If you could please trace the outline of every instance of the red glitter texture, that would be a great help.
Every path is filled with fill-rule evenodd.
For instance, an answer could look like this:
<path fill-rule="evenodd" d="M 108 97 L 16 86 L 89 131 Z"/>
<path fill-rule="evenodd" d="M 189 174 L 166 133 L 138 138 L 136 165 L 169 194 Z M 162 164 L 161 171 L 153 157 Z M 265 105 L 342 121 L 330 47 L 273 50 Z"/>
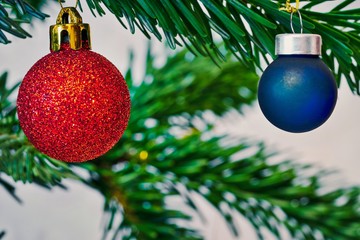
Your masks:
<path fill-rule="evenodd" d="M 127 125 L 130 113 L 130 98 L 128 89 L 124 78 L 114 65 L 101 55 L 86 49 L 74 50 L 64 48 L 60 51 L 50 53 L 38 61 L 27 73 L 20 87 L 17 103 L 20 124 L 24 132 L 30 141 L 37 149 L 53 158 L 67 162 L 82 162 L 93 159 L 105 153 L 115 145 L 122 135 Z"/>

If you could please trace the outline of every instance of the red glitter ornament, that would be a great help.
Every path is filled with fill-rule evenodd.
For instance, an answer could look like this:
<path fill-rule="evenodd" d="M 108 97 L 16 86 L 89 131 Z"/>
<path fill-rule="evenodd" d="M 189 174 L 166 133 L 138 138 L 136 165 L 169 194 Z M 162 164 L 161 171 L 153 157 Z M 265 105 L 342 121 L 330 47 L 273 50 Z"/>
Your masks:
<path fill-rule="evenodd" d="M 53 30 L 57 34 L 62 36 L 58 39 L 51 38 L 51 48 L 52 52 L 36 62 L 26 75 L 20 87 L 17 103 L 20 124 L 25 134 L 33 145 L 42 152 L 53 158 L 68 162 L 81 162 L 93 159 L 103 154 L 112 148 L 118 141 L 122 135 L 127 125 L 130 113 L 130 97 L 126 83 L 122 75 L 112 63 L 102 56 L 90 50 L 90 41 L 88 31 L 84 34 L 83 25 L 88 28 L 87 24 L 82 24 L 81 15 L 75 16 L 75 20 L 71 18 L 73 14 L 78 14 L 74 8 L 62 8 L 58 18 L 60 29 Z M 69 43 L 59 44 L 67 37 L 63 29 L 72 24 L 80 26 L 79 31 L 72 32 L 68 30 Z M 63 23 L 65 13 L 70 15 L 71 23 Z M 74 34 L 78 37 L 82 41 L 73 41 Z"/>

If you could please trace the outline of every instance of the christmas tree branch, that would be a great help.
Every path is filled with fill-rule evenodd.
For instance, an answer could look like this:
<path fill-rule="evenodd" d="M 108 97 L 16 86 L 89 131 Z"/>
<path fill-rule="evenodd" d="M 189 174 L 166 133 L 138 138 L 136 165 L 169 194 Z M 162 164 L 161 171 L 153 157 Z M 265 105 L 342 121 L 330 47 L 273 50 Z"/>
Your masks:
<path fill-rule="evenodd" d="M 195 146 L 183 146 L 181 142 L 169 134 L 169 117 L 192 115 L 214 109 L 217 114 L 222 115 L 232 108 L 236 102 L 239 110 L 255 101 L 256 95 L 257 75 L 248 71 L 241 63 L 230 61 L 222 64 L 220 69 L 214 66 L 210 58 L 192 58 L 187 51 L 183 51 L 171 57 L 161 69 L 155 67 L 153 60 L 155 57 L 148 50 L 145 81 L 139 86 L 133 85 L 131 66 L 125 76 L 129 83 L 130 91 L 133 97 L 132 104 L 133 109 L 128 129 L 115 147 L 95 162 L 90 162 L 81 166 L 97 174 L 92 174 L 88 184 L 97 189 L 106 197 L 105 210 L 110 213 L 105 231 L 105 237 L 121 235 L 126 237 L 137 236 L 142 239 L 162 238 L 199 239 L 199 235 L 188 226 L 189 216 L 176 210 L 169 209 L 165 203 L 167 198 L 174 196 L 180 196 L 175 186 L 179 183 L 166 174 L 160 173 L 161 168 L 156 163 L 151 161 L 153 156 L 162 155 L 165 150 L 173 145 L 180 145 L 194 150 Z M 171 159 L 171 165 L 167 160 L 163 162 L 179 171 L 188 169 L 193 158 L 185 159 Z M 183 130 L 192 128 L 192 122 L 187 123 Z M 175 84 L 173 79 L 182 79 L 181 84 Z M 115 223 L 120 214 L 122 221 Z M 215 91 L 229 85 L 222 91 Z M 186 226 L 174 224 L 180 222 Z M 202 160 L 200 164 L 206 164 Z M 191 204 L 190 198 L 187 204 Z M 151 156 L 146 155 L 151 152 Z M 193 204 L 191 209 L 195 209 Z"/>
<path fill-rule="evenodd" d="M 134 88 L 134 98 L 139 100 L 133 101 L 133 108 L 139 110 L 132 114 L 130 121 L 135 123 L 146 117 L 153 118 L 163 123 L 167 122 L 170 116 L 189 115 L 194 115 L 198 112 L 202 112 L 209 110 L 218 115 L 222 115 L 232 108 L 236 108 L 240 112 L 244 106 L 250 105 L 256 100 L 258 76 L 254 72 L 250 71 L 242 64 L 236 61 L 229 61 L 220 65 L 220 69 L 214 66 L 210 60 L 202 57 L 198 58 L 194 58 L 188 51 L 182 51 L 168 58 L 167 64 L 162 67 L 160 71 L 154 67 L 153 61 L 154 57 L 148 52 L 146 67 L 147 71 L 141 86 Z M 158 99 L 159 98 L 170 104 L 164 106 L 159 104 Z M 132 74 L 127 74 L 127 80 L 132 81 Z M 150 110 L 145 106 L 153 106 Z M 163 89 L 160 92 L 156 89 Z M 138 117 L 137 113 L 142 113 Z"/>
<path fill-rule="evenodd" d="M 4 31 L 15 36 L 20 38 L 24 38 L 31 37 L 31 35 L 21 27 L 21 23 L 30 23 L 31 17 L 35 17 L 39 19 L 44 19 L 49 16 L 37 10 L 31 5 L 27 1 L 2 0 L 0 3 L 0 43 L 8 44 L 10 42 L 4 33 Z"/>
<path fill-rule="evenodd" d="M 279 10 L 285 1 L 266 0 L 262 1 L 254 0 L 228 0 L 224 1 L 210 0 L 197 0 L 177 1 L 173 0 L 149 1 L 119 1 L 115 0 L 103 1 L 85 0 L 93 14 L 105 15 L 105 8 L 115 15 L 124 28 L 128 28 L 133 33 L 138 29 L 150 39 L 152 35 L 161 40 L 165 39 L 170 47 L 175 49 L 176 45 L 185 45 L 195 54 L 210 56 L 214 61 L 225 60 L 224 52 L 219 50 L 215 35 L 219 36 L 224 44 L 225 48 L 247 66 L 262 68 L 261 60 L 269 61 L 269 56 L 274 57 L 274 43 L 275 35 L 281 33 L 290 33 L 290 14 Z M 313 0 L 303 6 L 301 13 L 303 18 L 304 32 L 320 34 L 323 38 L 323 60 L 335 73 L 339 86 L 343 76 L 345 78 L 351 90 L 360 95 L 360 72 L 356 64 L 360 61 L 359 47 L 360 27 L 359 21 L 360 15 L 360 8 L 351 9 L 352 0 L 341 0 L 330 12 L 319 12 L 311 9 L 319 6 L 327 0 L 317 1 Z M 31 36 L 20 27 L 20 23 L 30 15 L 41 19 L 47 16 L 32 8 L 24 1 L 0 1 L 0 27 L 0 42 L 5 43 L 9 42 L 1 29 L 22 38 Z M 296 31 L 300 31 L 299 17 L 295 14 L 293 23 Z M 42 1 L 31 1 L 36 7 L 41 6 Z M 16 14 L 8 14 L 14 10 Z"/>
<path fill-rule="evenodd" d="M 291 32 L 289 13 L 278 10 L 285 1 L 232 0 L 220 1 L 215 0 L 159 1 L 121 1 L 112 0 L 100 2 L 120 21 L 123 27 L 128 27 L 133 34 L 136 28 L 149 38 L 153 35 L 160 40 L 165 38 L 169 46 L 173 48 L 182 43 L 190 48 L 195 54 L 208 55 L 215 60 L 225 58 L 215 43 L 214 33 L 220 36 L 227 50 L 248 66 L 256 66 L 261 68 L 260 59 L 268 60 L 267 54 L 274 57 L 274 40 L 276 34 Z M 314 33 L 322 35 L 324 42 L 323 51 L 324 61 L 334 72 L 340 85 L 341 76 L 345 77 L 351 89 L 360 95 L 359 83 L 360 75 L 356 63 L 360 61 L 359 47 L 360 27 L 358 22 L 360 17 L 360 9 L 343 10 L 354 1 L 343 0 L 333 10 L 323 13 L 311 9 L 327 1 L 311 1 L 301 9 L 305 33 Z M 95 15 L 94 9 L 100 16 L 106 14 L 99 1 L 87 0 L 87 3 Z M 300 31 L 299 17 L 295 16 L 293 23 L 296 30 Z M 339 64 L 337 69 L 335 62 Z"/>
<path fill-rule="evenodd" d="M 93 174 L 88 184 L 97 189 L 105 196 L 105 205 L 104 209 L 108 216 L 103 238 L 119 239 L 120 235 L 122 239 L 129 239 L 133 238 L 144 239 L 200 239 L 198 235 L 190 228 L 182 227 L 176 223 L 179 221 L 188 221 L 189 217 L 178 210 L 171 210 L 166 204 L 166 199 L 175 193 L 168 190 L 168 184 L 165 176 L 152 171 L 148 166 L 129 162 L 122 162 L 112 167 L 112 170 L 102 167 L 98 169 L 94 169 L 95 165 L 89 164 L 90 168 L 98 174 Z M 121 220 L 116 221 L 121 215 Z M 82 166 L 87 168 L 86 164 Z"/>
<path fill-rule="evenodd" d="M 170 172 L 178 177 L 179 181 L 186 179 L 184 184 L 189 188 L 201 193 L 221 211 L 220 207 L 225 202 L 231 207 L 248 218 L 258 230 L 260 240 L 262 235 L 260 230 L 264 225 L 276 235 L 278 235 L 279 229 L 271 225 L 272 218 L 277 219 L 279 224 L 286 227 L 292 236 L 298 239 L 312 239 L 311 236 L 315 236 L 319 230 L 326 238 L 335 237 L 339 239 L 358 239 L 359 233 L 355 230 L 359 228 L 358 220 L 360 216 L 358 212 L 360 192 L 359 188 L 342 189 L 322 195 L 318 191 L 322 189 L 319 182 L 321 175 L 302 177 L 304 166 L 300 166 L 286 162 L 273 165 L 268 164 L 271 156 L 266 153 L 261 145 L 255 154 L 247 158 L 236 159 L 232 156 L 248 148 L 249 144 L 239 140 L 234 148 L 225 149 L 218 146 L 221 139 L 213 138 L 206 141 L 201 141 L 203 129 L 196 130 L 193 124 L 185 133 L 185 138 L 167 137 L 162 144 L 153 144 L 150 139 L 144 136 L 142 144 L 148 151 L 148 157 L 147 161 L 161 171 Z M 193 60 L 177 59 L 183 66 L 182 72 L 186 73 L 186 66 L 196 68 L 198 64 L 204 64 L 203 59 L 199 58 Z M 193 119 L 190 115 L 196 115 L 200 119 L 203 115 L 198 112 L 206 110 L 201 108 L 179 121 L 168 121 L 175 127 L 181 123 L 182 127 L 187 118 L 190 123 Z M 280 209 L 289 217 L 284 220 L 273 214 L 274 209 Z M 248 88 L 246 92 L 251 93 L 251 85 L 247 86 L 244 82 L 238 82 L 238 87 L 232 86 L 233 89 Z M 211 97 L 206 95 L 197 101 L 214 102 Z M 173 118 L 165 106 L 162 117 Z M 221 102 L 227 96 L 217 95 L 217 101 Z M 232 196 L 230 200 L 223 197 L 225 193 Z M 257 201 L 255 206 L 249 206 L 248 201 L 252 202 Z M 265 202 L 272 207 L 265 208 L 261 205 Z M 297 224 L 287 224 L 294 219 Z M 170 66 L 177 66 L 169 59 Z M 194 81 L 190 84 L 208 81 Z M 168 76 L 167 81 L 174 81 Z M 322 222 L 322 217 L 329 220 Z M 177 97 L 181 99 L 181 95 L 175 97 L 177 103 Z M 167 71 L 161 71 L 165 76 Z M 203 188 L 209 195 L 204 194 Z M 190 61 L 189 65 L 183 62 Z M 159 78 L 161 84 L 163 78 Z M 265 217 L 259 220 L 259 216 Z M 166 66 L 160 69 L 167 69 Z M 151 139 L 156 139 L 153 135 Z M 257 208 L 259 212 L 255 212 Z"/>
<path fill-rule="evenodd" d="M 203 165 L 199 165 L 199 161 L 189 161 L 186 170 L 170 167 L 164 167 L 160 170 L 170 171 L 178 176 L 189 190 L 196 191 L 215 206 L 228 221 L 234 234 L 238 234 L 235 219 L 235 213 L 243 215 L 252 223 L 260 239 L 265 239 L 264 228 L 272 232 L 278 239 L 282 239 L 280 233 L 282 229 L 287 229 L 293 239 L 316 239 L 315 236 L 320 234 L 326 239 L 334 238 L 339 239 L 358 239 L 360 235 L 356 230 L 360 227 L 358 221 L 360 217 L 358 201 L 360 194 L 360 188 L 341 189 L 324 195 L 318 193 L 322 188 L 319 183 L 320 175 L 305 177 L 301 167 L 287 162 L 282 162 L 278 164 L 269 164 L 271 158 L 264 153 L 262 147 L 255 154 L 245 158 L 233 157 L 243 151 L 239 151 L 234 155 L 221 152 L 227 150 L 231 152 L 231 148 L 227 149 L 220 149 L 216 144 L 210 145 L 199 140 L 194 143 L 187 141 L 183 146 L 193 144 L 197 146 L 196 158 L 203 159 Z M 174 149 L 174 153 L 180 151 L 183 159 L 187 159 L 194 154 L 191 150 L 185 151 L 181 149 Z M 206 151 L 199 151 L 201 144 Z M 213 151 L 219 154 L 213 155 Z M 161 166 L 167 166 L 164 162 Z"/>
<path fill-rule="evenodd" d="M 184 96 L 190 90 L 174 92 L 180 86 L 190 89 L 206 89 L 214 83 L 216 88 L 235 89 L 238 96 L 229 94 L 233 98 L 244 97 L 243 93 L 247 93 L 247 103 L 251 104 L 253 97 L 252 84 L 247 84 L 241 77 L 235 81 L 212 81 L 212 76 L 226 76 L 222 72 L 231 69 L 235 72 L 242 67 L 230 68 L 234 63 L 230 60 L 220 68 L 207 69 L 206 66 L 212 66 L 211 60 L 204 58 L 188 58 L 185 51 L 171 57 L 163 67 L 158 68 L 153 65 L 154 56 L 149 53 L 145 81 L 139 86 L 131 85 L 133 104 L 140 107 L 135 108 L 128 129 L 119 144 L 107 154 L 102 157 L 100 163 L 89 163 L 90 169 L 98 166 L 102 168 L 104 163 L 109 164 L 108 169 L 118 169 L 124 185 L 114 180 L 118 184 L 111 184 L 114 188 L 104 196 L 113 196 L 122 195 L 116 200 L 124 210 L 108 210 L 113 214 L 125 214 L 124 220 L 129 213 L 128 227 L 137 233 L 136 226 L 144 220 L 136 217 L 144 214 L 133 210 L 141 207 L 128 207 L 134 201 L 127 197 L 137 192 L 143 207 L 147 189 L 141 188 L 136 190 L 130 185 L 143 177 L 139 172 L 151 173 L 147 182 L 149 189 L 159 182 L 167 195 L 167 190 L 185 198 L 184 202 L 196 212 L 196 205 L 190 195 L 179 192 L 176 186 L 183 185 L 191 192 L 197 192 L 213 205 L 225 218 L 234 234 L 239 234 L 235 216 L 240 213 L 253 225 L 259 239 L 264 239 L 264 229 L 268 229 L 278 239 L 283 239 L 284 228 L 293 239 L 316 239 L 319 235 L 326 239 L 356 239 L 360 237 L 358 232 L 360 216 L 359 207 L 360 188 L 345 188 L 326 193 L 320 193 L 324 188 L 319 180 L 327 173 L 320 172 L 315 175 L 306 174 L 307 166 L 285 161 L 276 164 L 272 163 L 272 154 L 268 154 L 263 144 L 254 144 L 243 140 L 213 136 L 207 115 L 213 105 L 219 107 L 214 114 L 219 116 L 233 108 L 222 103 L 228 96 L 220 91 L 207 95 L 199 95 L 195 107 L 190 98 L 187 106 Z M 256 76 L 247 73 L 244 67 L 242 76 L 256 81 Z M 98 184 L 108 186 L 105 180 L 97 177 Z M 209 72 L 208 78 L 200 80 L 204 72 Z M 127 79 L 132 80 L 131 74 L 127 73 Z M 111 208 L 109 203 L 108 209 L 119 209 L 119 206 Z M 162 185 L 165 181 L 172 182 L 168 185 Z M 106 176 L 111 176 L 110 172 L 104 172 Z M 106 189 L 106 187 L 94 187 L 98 189 Z M 176 87 L 170 84 L 177 81 Z M 164 100 L 171 96 L 172 100 Z M 162 92 L 155 91 L 162 88 Z M 156 77 L 157 81 L 151 81 Z M 159 109 L 163 110 L 158 114 Z M 182 104 L 186 104 L 184 109 Z"/>

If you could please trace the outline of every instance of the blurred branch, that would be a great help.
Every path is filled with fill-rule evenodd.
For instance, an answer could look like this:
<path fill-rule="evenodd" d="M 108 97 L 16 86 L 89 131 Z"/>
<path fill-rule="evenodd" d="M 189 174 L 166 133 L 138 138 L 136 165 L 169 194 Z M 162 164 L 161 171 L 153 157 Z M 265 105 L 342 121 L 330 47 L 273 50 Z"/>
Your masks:
<path fill-rule="evenodd" d="M 5 235 L 5 231 L 0 231 L 0 239 L 4 239 L 3 238 Z"/>
<path fill-rule="evenodd" d="M 102 167 L 97 168 L 91 163 L 82 165 L 86 168 L 89 166 L 97 174 L 93 174 L 88 184 L 97 189 L 105 196 L 105 204 L 104 208 L 107 216 L 103 239 L 170 239 L 202 239 L 194 230 L 189 227 L 182 227 L 178 223 L 181 221 L 185 222 L 190 220 L 190 217 L 178 210 L 169 209 L 166 204 L 166 199 L 175 194 L 169 187 L 165 176 L 153 171 L 144 165 L 135 165 L 128 162 L 120 163 L 112 170 L 108 170 Z M 121 220 L 116 222 L 120 215 Z"/>
<path fill-rule="evenodd" d="M 21 203 L 21 200 L 20 199 L 15 193 L 16 188 L 6 181 L 0 177 L 0 184 L 14 199 L 15 200 L 19 203 Z"/>

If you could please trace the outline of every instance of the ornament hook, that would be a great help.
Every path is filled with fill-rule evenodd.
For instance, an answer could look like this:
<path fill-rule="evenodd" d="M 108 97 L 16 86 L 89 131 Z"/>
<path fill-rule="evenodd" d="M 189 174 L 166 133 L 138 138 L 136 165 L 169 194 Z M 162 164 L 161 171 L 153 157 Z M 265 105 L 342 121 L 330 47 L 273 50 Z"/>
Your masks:
<path fill-rule="evenodd" d="M 302 35 L 303 31 L 303 22 L 302 17 L 300 12 L 301 11 L 297 9 L 297 11 L 300 23 L 300 32 Z M 294 12 L 291 12 L 290 17 L 290 24 L 292 32 L 295 33 L 293 25 L 293 16 Z"/>
<path fill-rule="evenodd" d="M 58 0 L 59 3 L 61 7 L 62 10 L 64 7 L 62 4 L 62 0 Z M 78 4 L 79 4 L 79 0 L 76 0 L 75 7 L 73 8 L 77 8 Z"/>
<path fill-rule="evenodd" d="M 279 9 L 281 11 L 287 11 L 289 13 L 293 13 L 298 11 L 300 4 L 300 0 L 296 0 L 296 6 L 294 7 L 290 4 L 290 0 L 287 0 L 285 5 L 286 6 Z"/>

